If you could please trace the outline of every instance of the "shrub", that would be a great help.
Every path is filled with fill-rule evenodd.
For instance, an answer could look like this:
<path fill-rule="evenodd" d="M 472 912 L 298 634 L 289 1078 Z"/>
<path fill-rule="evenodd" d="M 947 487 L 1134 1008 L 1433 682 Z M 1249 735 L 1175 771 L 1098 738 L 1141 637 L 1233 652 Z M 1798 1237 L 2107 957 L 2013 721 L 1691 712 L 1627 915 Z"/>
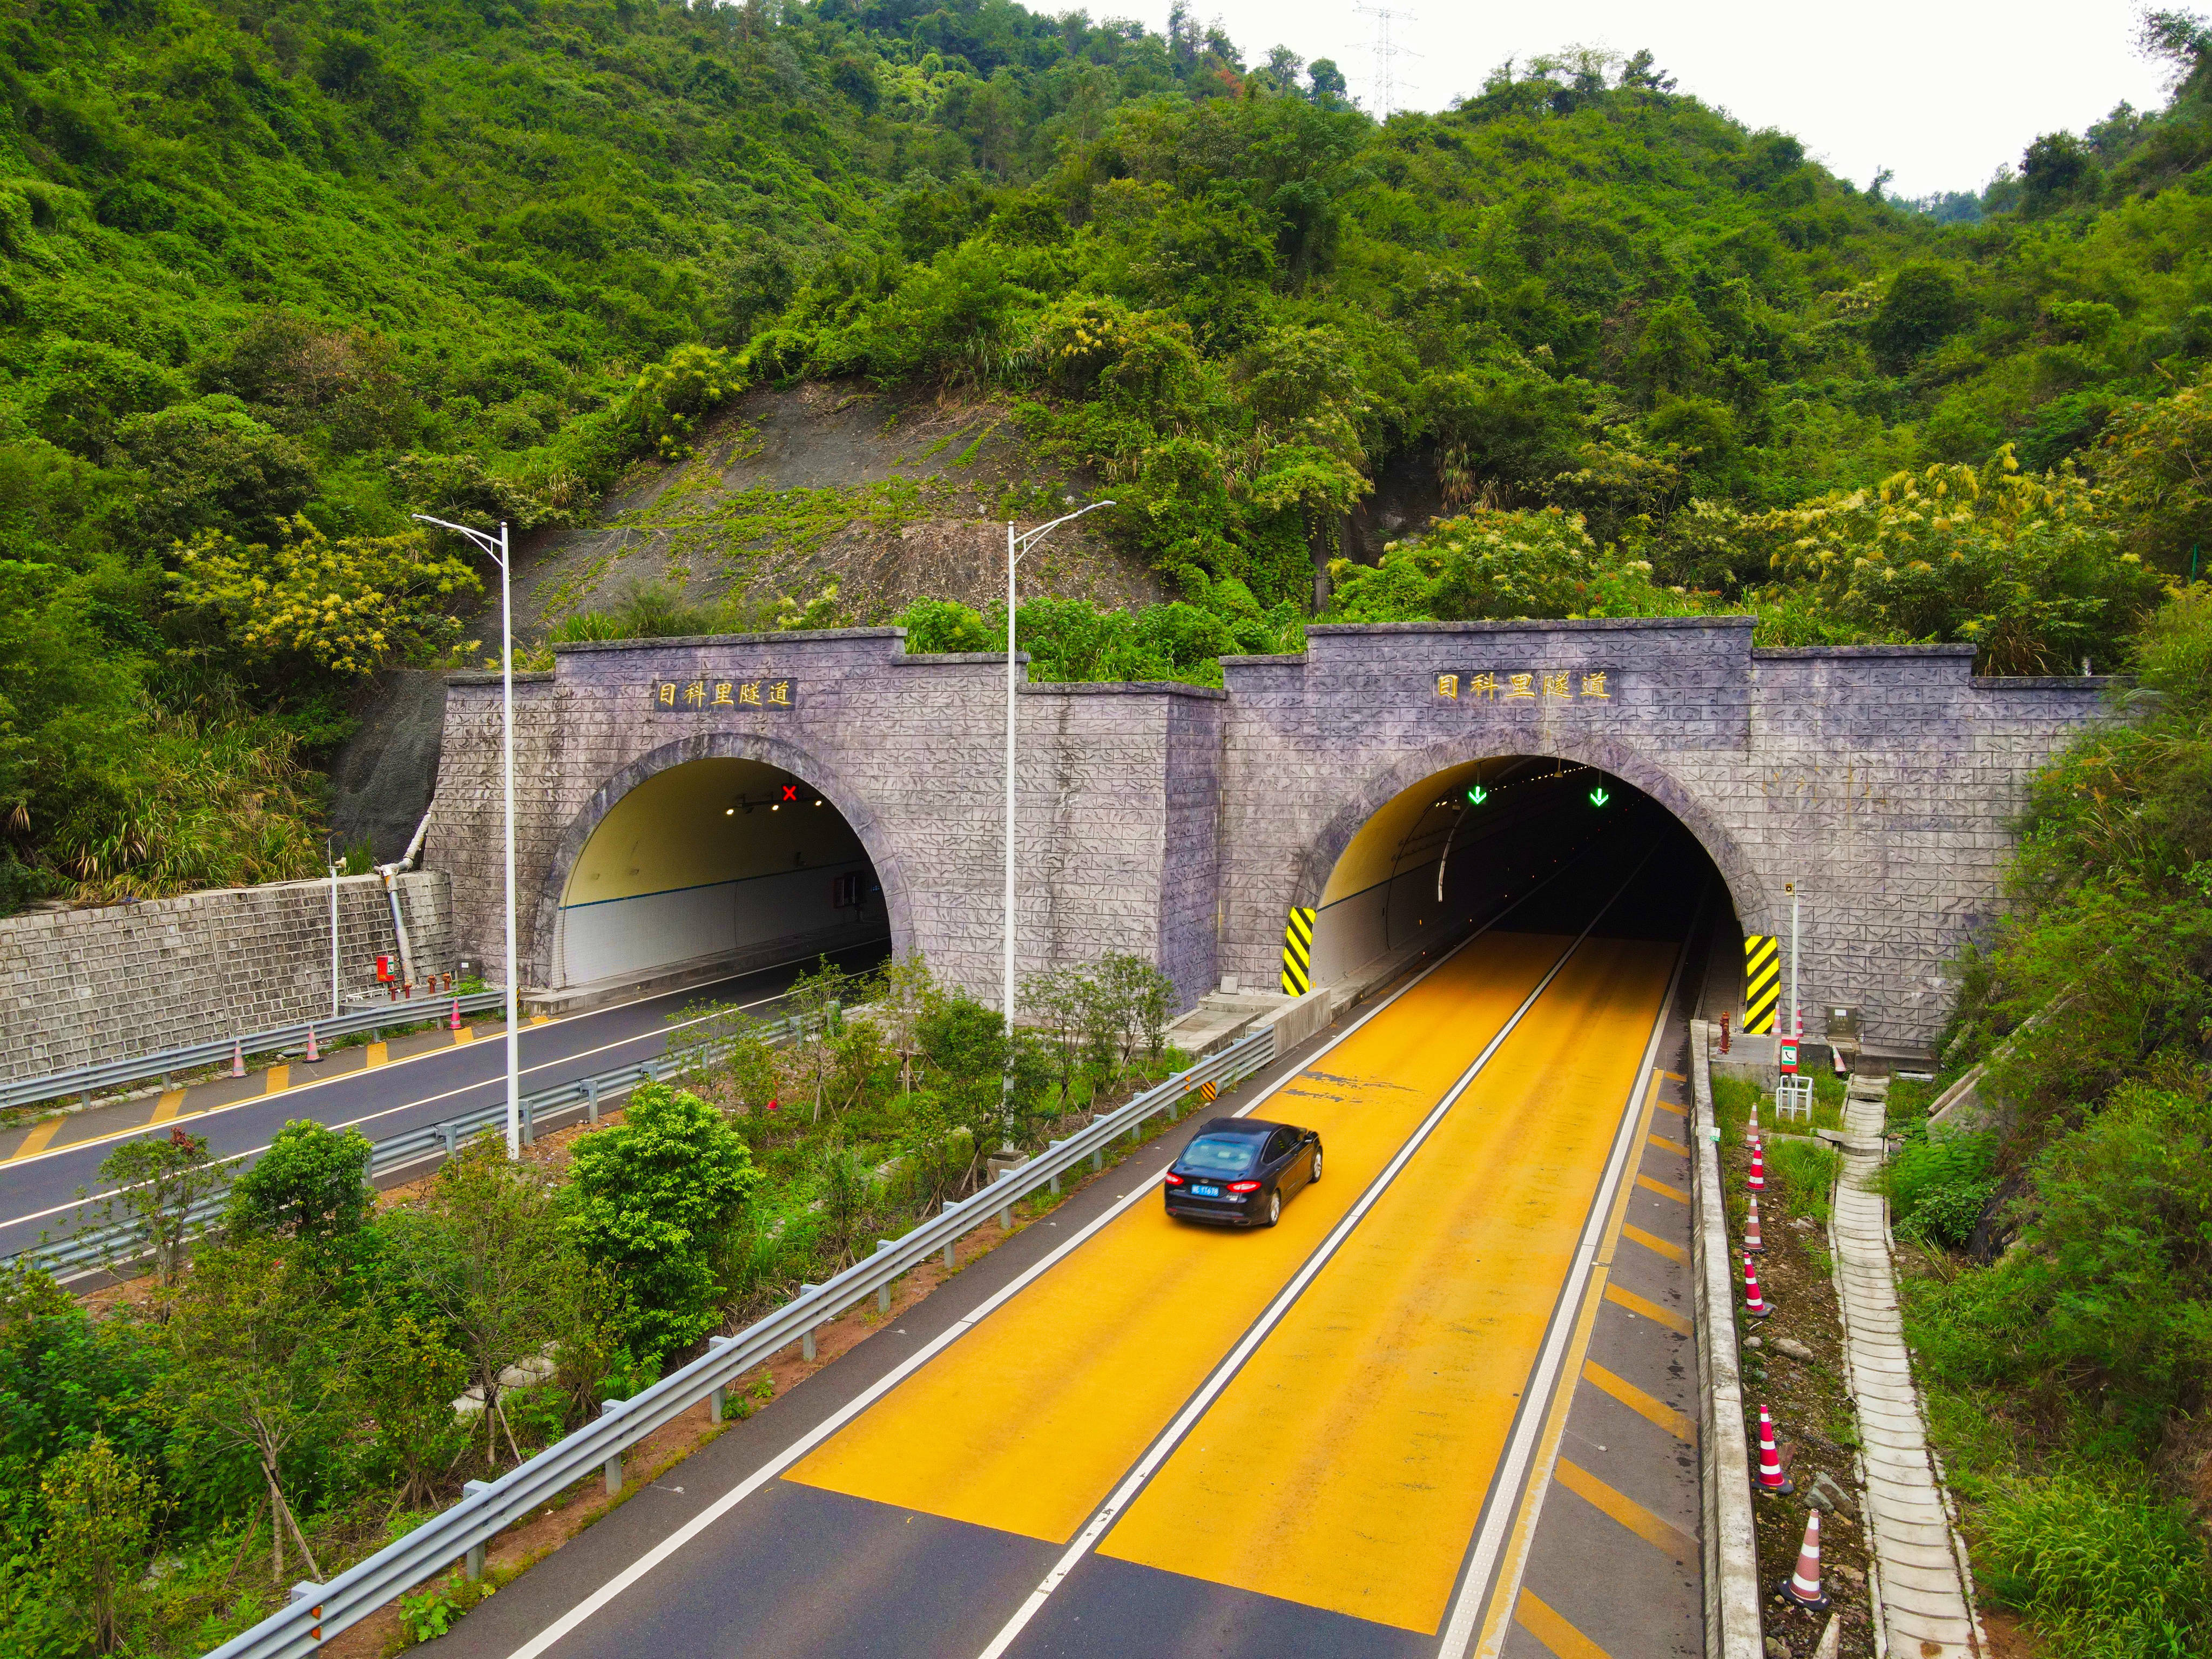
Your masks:
<path fill-rule="evenodd" d="M 1431 533 L 1417 541 L 1391 545 L 1375 568 L 1359 567 L 1340 559 L 1330 566 L 1337 592 L 1333 620 L 1352 622 L 1581 617 L 1607 613 L 1629 590 L 1649 591 L 1650 564 L 1597 546 L 1579 516 L 1551 507 L 1532 512 L 1480 511 L 1437 523 Z"/>
<path fill-rule="evenodd" d="M 695 343 L 678 346 L 664 363 L 649 366 L 640 373 L 623 410 L 624 418 L 636 435 L 643 450 L 667 460 L 689 458 L 700 422 L 742 389 L 744 381 L 732 356 L 717 348 Z"/>
<path fill-rule="evenodd" d="M 374 1195 L 365 1177 L 371 1143 L 357 1128 L 335 1132 L 316 1121 L 287 1121 L 262 1156 L 234 1181 L 230 1199 L 230 1220 L 233 1226 L 252 1231 L 288 1231 L 304 1242 L 322 1246 L 360 1230 L 368 1217 Z"/>
<path fill-rule="evenodd" d="M 656 1083 L 645 1085 L 631 1096 L 623 1123 L 583 1139 L 576 1146 L 567 1196 L 568 1228 L 588 1259 L 612 1273 L 624 1326 L 639 1352 L 656 1358 L 698 1340 L 715 1323 L 717 1286 L 711 1265 L 726 1244 L 760 1177 L 745 1142 L 699 1097 Z"/>
<path fill-rule="evenodd" d="M 481 582 L 459 557 L 431 556 L 421 533 L 332 540 L 302 516 L 284 526 L 274 544 L 241 544 L 217 532 L 207 532 L 184 550 L 175 582 L 180 605 L 219 620 L 233 649 L 251 664 L 304 663 L 332 674 L 362 678 L 390 661 L 430 658 L 459 644 L 462 625 L 453 611 L 462 600 L 481 591 Z"/>
<path fill-rule="evenodd" d="M 1996 1138 L 1989 1133 L 1950 1132 L 1938 1127 L 1927 1138 L 1906 1145 L 1884 1170 L 1880 1180 L 1892 1203 L 1894 1224 L 1901 1234 L 1923 1242 L 1956 1248 L 1965 1244 L 1995 1185 L 1990 1176 L 1996 1153 Z"/>

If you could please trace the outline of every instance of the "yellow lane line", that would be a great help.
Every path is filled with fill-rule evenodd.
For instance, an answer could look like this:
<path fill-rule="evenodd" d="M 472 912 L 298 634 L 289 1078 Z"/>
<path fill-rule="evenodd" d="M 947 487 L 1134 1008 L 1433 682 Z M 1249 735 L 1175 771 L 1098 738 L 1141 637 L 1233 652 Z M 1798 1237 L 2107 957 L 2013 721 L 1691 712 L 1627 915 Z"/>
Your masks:
<path fill-rule="evenodd" d="M 1559 1659 L 1612 1659 L 1609 1655 L 1525 1588 L 1520 1593 L 1516 1610 L 1516 1620 Z"/>
<path fill-rule="evenodd" d="M 1686 1565 L 1698 1559 L 1698 1545 L 1690 1534 L 1602 1481 L 1570 1460 L 1560 1458 L 1555 1469 L 1558 1482 L 1628 1529 Z"/>
<path fill-rule="evenodd" d="M 1686 1158 L 1689 1152 L 1687 1145 L 1654 1133 L 1647 1135 L 1647 1144 L 1655 1148 Z"/>
<path fill-rule="evenodd" d="M 149 1124 L 157 1124 L 167 1121 L 176 1117 L 182 1107 L 185 1096 L 185 1090 L 173 1089 L 166 1091 L 161 1095 L 149 1121 Z"/>
<path fill-rule="evenodd" d="M 1660 1182 L 1648 1176 L 1639 1174 L 1635 1183 L 1638 1187 L 1686 1205 L 1691 1203 L 1691 1196 L 1686 1190 Z"/>
<path fill-rule="evenodd" d="M 270 1067 L 265 1074 L 264 1095 L 271 1096 L 285 1091 L 289 1085 L 289 1066 L 279 1064 Z"/>
<path fill-rule="evenodd" d="M 1595 1362 L 1587 1361 L 1582 1376 L 1595 1387 L 1686 1443 L 1695 1443 L 1695 1428 L 1687 1416 Z"/>
<path fill-rule="evenodd" d="M 1685 1107 L 1662 1100 L 1656 1100 L 1652 1103 L 1657 1109 L 1680 1117 L 1686 1117 L 1686 1110 Z"/>
<path fill-rule="evenodd" d="M 1099 1553 L 1425 1634 L 1440 1626 L 1588 1218 L 1644 1054 L 1614 1033 L 1649 1028 L 1668 978 L 1671 947 L 1592 942 L 1570 962 L 1407 1168 L 1124 1514 Z"/>
<path fill-rule="evenodd" d="M 1623 1228 L 1623 1236 L 1644 1248 L 1679 1263 L 1688 1263 L 1689 1253 L 1682 1247 L 1633 1225 L 1627 1225 Z"/>
<path fill-rule="evenodd" d="M 1632 1312 L 1661 1324 L 1685 1336 L 1692 1334 L 1691 1322 L 1676 1312 L 1615 1285 L 1608 1286 L 1607 1299 Z"/>
<path fill-rule="evenodd" d="M 65 1120 L 57 1115 L 34 1127 L 8 1159 L 11 1162 L 35 1156 L 46 1150 Z"/>
<path fill-rule="evenodd" d="M 1657 1073 L 1656 1076 L 1679 1084 L 1686 1080 L 1682 1075 L 1662 1070 Z"/>
<path fill-rule="evenodd" d="M 1541 1438 L 1520 1498 L 1513 1530 L 1501 1559 L 1496 1582 L 1500 1588 L 1487 1613 L 1475 1653 L 1479 1659 L 1498 1659 L 1507 1636 L 1510 1596 L 1504 1592 L 1520 1585 L 1577 1391 L 1571 1382 L 1555 1389 Z M 1580 1375 L 1623 1230 L 1632 1187 L 1624 1180 L 1616 1194 L 1560 1375 L 1569 1380 Z M 1637 1135 L 1649 1133 L 1654 1109 L 1665 1104 L 1658 1099 L 1659 1076 L 1655 1071 L 1645 1091 L 1642 1113 L 1634 1127 Z"/>
<path fill-rule="evenodd" d="M 1292 1199 L 1276 1229 L 1227 1232 L 1169 1220 L 1158 1200 L 1138 1204 L 788 1472 L 788 1480 L 1060 1544 L 1071 1538 L 1322 1241 L 1559 956 L 1564 939 L 1500 934 L 1455 955 L 1259 1105 L 1256 1115 L 1317 1128 L 1327 1152 L 1324 1180 Z"/>

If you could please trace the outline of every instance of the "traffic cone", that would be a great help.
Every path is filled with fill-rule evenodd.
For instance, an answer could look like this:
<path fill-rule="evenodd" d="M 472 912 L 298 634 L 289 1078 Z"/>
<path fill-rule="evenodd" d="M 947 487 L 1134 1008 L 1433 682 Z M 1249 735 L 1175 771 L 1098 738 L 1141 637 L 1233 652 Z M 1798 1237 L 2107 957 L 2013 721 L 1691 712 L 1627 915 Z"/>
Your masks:
<path fill-rule="evenodd" d="M 1760 1141 L 1760 1133 L 1756 1103 L 1750 1110 L 1747 1126 L 1745 1144 L 1748 1146 L 1757 1146 Z"/>
<path fill-rule="evenodd" d="M 1763 1159 L 1763 1148 L 1755 1141 L 1753 1146 L 1746 1186 L 1749 1192 L 1755 1194 L 1764 1191 L 1765 1184 Z"/>
<path fill-rule="evenodd" d="M 1757 1196 L 1753 1195 L 1749 1199 L 1747 1213 L 1744 1228 L 1742 1249 L 1748 1254 L 1764 1254 Z"/>
<path fill-rule="evenodd" d="M 1763 1298 L 1751 1256 L 1747 1254 L 1743 1258 L 1747 1316 L 1755 1319 L 1765 1319 L 1771 1314 L 1772 1307 Z"/>
<path fill-rule="evenodd" d="M 449 1030 L 457 1031 L 461 1029 L 463 1024 L 459 1006 L 459 1000 L 456 997 L 453 1002 L 452 1011 L 449 1024 Z"/>
<path fill-rule="evenodd" d="M 315 1028 L 311 1024 L 307 1027 L 307 1041 L 304 1063 L 312 1064 L 319 1063 L 320 1057 Z"/>
<path fill-rule="evenodd" d="M 234 1078 L 243 1078 L 246 1074 L 242 1049 L 242 1040 L 234 1039 L 233 1060 L 230 1074 Z"/>
<path fill-rule="evenodd" d="M 1794 1491 L 1794 1486 L 1783 1468 L 1769 1412 L 1763 1407 L 1759 1412 L 1759 1467 L 1754 1478 L 1759 1491 L 1786 1496 Z"/>
<path fill-rule="evenodd" d="M 1826 1609 L 1831 1602 L 1822 1590 L 1820 1573 L 1820 1511 L 1816 1509 L 1808 1511 L 1808 1522 L 1797 1565 L 1791 1578 L 1780 1588 L 1780 1594 L 1792 1604 L 1805 1610 L 1816 1612 Z"/>

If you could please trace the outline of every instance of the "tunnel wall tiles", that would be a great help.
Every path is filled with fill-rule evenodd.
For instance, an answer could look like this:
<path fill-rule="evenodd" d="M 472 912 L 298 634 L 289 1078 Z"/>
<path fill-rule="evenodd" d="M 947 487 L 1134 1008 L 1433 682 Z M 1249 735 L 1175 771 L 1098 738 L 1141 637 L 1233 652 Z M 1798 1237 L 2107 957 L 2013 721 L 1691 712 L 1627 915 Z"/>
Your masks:
<path fill-rule="evenodd" d="M 1804 1001 L 1858 1006 L 1872 1042 L 1924 1044 L 1941 1024 L 1958 947 L 1997 908 L 2010 823 L 2035 769 L 2101 706 L 2100 679 L 1976 681 L 1964 647 L 1757 651 L 1747 618 L 1313 627 L 1304 657 L 1224 659 L 1224 688 L 1024 685 L 1019 696 L 1020 971 L 1130 950 L 1162 964 L 1186 1006 L 1229 973 L 1247 985 L 1274 983 L 1286 908 L 1312 902 L 1350 834 L 1397 790 L 1460 760 L 1513 752 L 1553 756 L 1613 770 L 1676 812 L 1712 854 L 1747 929 L 1787 932 L 1789 881 L 1804 896 Z M 518 816 L 525 981 L 544 983 L 557 886 L 596 815 L 653 769 L 708 753 L 742 754 L 783 766 L 822 789 L 854 826 L 875 861 L 900 949 L 921 948 L 950 979 L 995 1002 L 1000 959 L 1005 669 L 1002 656 L 905 656 L 898 629 L 560 647 L 554 672 L 518 680 Z M 451 875 L 459 947 L 495 960 L 498 945 L 498 686 L 488 676 L 453 678 L 430 856 Z M 712 706 L 713 687 L 788 682 L 788 707 Z M 1513 673 L 1571 675 L 1566 697 L 1508 698 Z M 655 687 L 706 687 L 698 706 L 664 706 Z M 1495 696 L 1468 695 L 1470 677 L 1500 675 Z M 1442 674 L 1462 676 L 1456 699 L 1438 695 Z"/>
<path fill-rule="evenodd" d="M 325 879 L 205 891 L 129 905 L 36 912 L 0 920 L 0 1078 L 15 1080 L 304 1022 L 326 1013 L 330 1006 L 330 883 Z M 398 960 L 388 903 L 380 878 L 365 875 L 339 880 L 339 957 L 343 989 L 350 994 L 373 990 L 378 954 Z M 417 975 L 455 969 L 450 878 L 443 871 L 403 875 L 397 884 Z"/>

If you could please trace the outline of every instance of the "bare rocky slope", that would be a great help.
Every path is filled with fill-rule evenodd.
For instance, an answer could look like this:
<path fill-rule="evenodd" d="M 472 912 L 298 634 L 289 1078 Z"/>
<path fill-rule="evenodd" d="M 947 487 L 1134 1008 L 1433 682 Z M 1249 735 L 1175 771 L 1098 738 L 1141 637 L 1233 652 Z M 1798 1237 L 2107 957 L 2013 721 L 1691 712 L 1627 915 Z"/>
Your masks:
<path fill-rule="evenodd" d="M 1005 521 L 1037 522 L 1093 498 L 1096 483 L 1044 463 L 1028 448 L 1005 404 L 945 392 L 894 396 L 848 385 L 810 383 L 787 391 L 763 389 L 742 397 L 704 430 L 688 459 L 641 468 L 606 499 L 592 524 L 539 532 L 518 547 L 514 597 L 518 638 L 534 642 L 572 612 L 613 609 L 643 589 L 656 588 L 696 605 L 734 597 L 769 627 L 784 599 L 803 605 L 832 591 L 842 620 L 855 625 L 886 622 L 919 596 L 949 598 L 981 606 L 1003 593 Z M 368 842 L 379 861 L 398 857 L 428 804 L 436 774 L 443 680 L 436 672 L 405 671 L 384 676 L 359 702 L 360 727 L 332 764 L 332 823 L 342 848 Z M 1144 562 L 1076 524 L 1060 532 L 1023 563 L 1023 594 L 1084 599 L 1114 608 L 1146 605 L 1170 597 Z M 478 630 L 495 652 L 496 589 Z"/>

